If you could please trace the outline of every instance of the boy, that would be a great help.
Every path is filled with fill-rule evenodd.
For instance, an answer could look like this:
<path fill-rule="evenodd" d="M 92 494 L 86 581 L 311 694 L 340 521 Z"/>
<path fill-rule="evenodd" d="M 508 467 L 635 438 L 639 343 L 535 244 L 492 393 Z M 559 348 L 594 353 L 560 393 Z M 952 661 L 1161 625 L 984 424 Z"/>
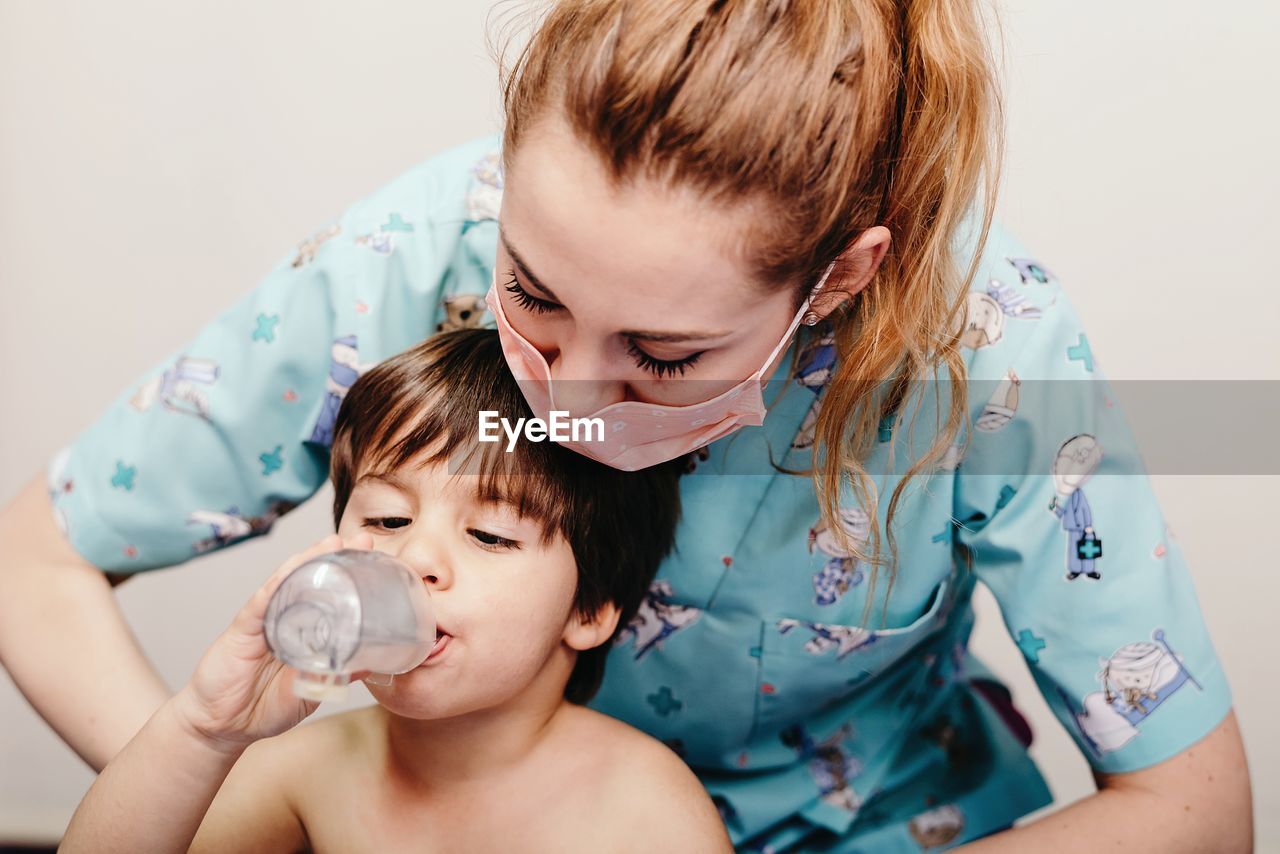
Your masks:
<path fill-rule="evenodd" d="M 672 546 L 678 510 L 677 473 L 670 465 L 634 473 L 616 471 L 551 443 L 476 444 L 478 410 L 493 410 L 512 420 L 529 414 L 493 331 L 467 330 L 440 335 L 372 369 L 350 389 L 337 418 L 331 465 L 337 534 L 284 563 L 204 656 L 190 682 L 162 708 L 101 774 L 75 813 L 63 850 L 333 851 L 730 851 L 727 835 L 706 792 L 678 758 L 646 735 L 581 706 L 599 686 L 608 643 L 635 612 L 660 562 Z M 272 591 L 304 559 L 343 547 L 375 549 L 391 554 L 420 574 L 432 595 L 439 637 L 424 663 L 385 686 L 368 685 L 379 704 L 288 731 L 316 707 L 290 693 L 291 674 L 267 650 L 261 624 Z"/>

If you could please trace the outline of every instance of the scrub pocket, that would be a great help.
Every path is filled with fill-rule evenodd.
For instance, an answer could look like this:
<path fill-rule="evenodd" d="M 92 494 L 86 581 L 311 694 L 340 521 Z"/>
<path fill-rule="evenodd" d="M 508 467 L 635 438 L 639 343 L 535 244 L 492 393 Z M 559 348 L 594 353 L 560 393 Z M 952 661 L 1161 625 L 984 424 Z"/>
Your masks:
<path fill-rule="evenodd" d="M 946 577 L 934 589 L 923 612 L 907 626 L 871 629 L 859 626 L 821 623 L 783 617 L 764 622 L 761 627 L 759 680 L 753 734 L 758 737 L 812 717 L 827 707 L 837 704 L 892 667 L 943 628 L 950 608 L 946 607 L 956 582 Z"/>

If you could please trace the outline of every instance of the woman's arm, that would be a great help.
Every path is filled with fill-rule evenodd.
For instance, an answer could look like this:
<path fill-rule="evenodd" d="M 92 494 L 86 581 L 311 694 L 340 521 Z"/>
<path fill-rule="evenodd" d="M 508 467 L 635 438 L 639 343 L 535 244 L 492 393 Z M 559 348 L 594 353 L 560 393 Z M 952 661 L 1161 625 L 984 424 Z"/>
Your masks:
<path fill-rule="evenodd" d="M 5 543 L 4 557 L 0 559 L 0 661 L 31 705 L 88 764 L 99 771 L 135 734 L 171 693 L 140 649 L 119 608 L 106 575 L 77 555 L 54 523 L 43 478 L 37 476 L 0 513 L 0 542 Z"/>
<path fill-rule="evenodd" d="M 983 854 L 1002 852 L 1050 851 L 1061 854 L 1107 850 L 1233 854 L 1253 851 L 1251 791 L 1246 759 L 1235 715 L 1231 711 L 1220 725 L 1201 741 L 1164 762 L 1142 770 L 1120 774 L 1097 774 L 1099 792 L 1070 806 L 1031 823 L 962 847 L 962 851 Z"/>

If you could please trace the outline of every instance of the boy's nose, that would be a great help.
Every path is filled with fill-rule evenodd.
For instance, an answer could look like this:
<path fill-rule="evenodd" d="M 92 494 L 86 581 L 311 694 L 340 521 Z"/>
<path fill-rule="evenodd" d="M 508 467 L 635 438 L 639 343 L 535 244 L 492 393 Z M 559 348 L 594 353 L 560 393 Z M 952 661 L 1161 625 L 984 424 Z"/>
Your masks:
<path fill-rule="evenodd" d="M 405 542 L 397 557 L 422 578 L 431 590 L 446 589 L 452 584 L 453 576 L 448 557 L 435 537 L 423 536 L 415 536 Z"/>

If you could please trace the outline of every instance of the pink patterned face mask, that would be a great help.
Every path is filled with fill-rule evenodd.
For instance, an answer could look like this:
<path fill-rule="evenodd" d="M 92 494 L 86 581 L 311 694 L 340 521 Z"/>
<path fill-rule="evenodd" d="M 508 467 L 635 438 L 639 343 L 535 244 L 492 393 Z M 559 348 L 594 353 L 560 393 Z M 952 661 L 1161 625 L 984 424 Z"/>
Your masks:
<path fill-rule="evenodd" d="M 786 347 L 805 316 L 814 297 L 821 290 L 835 265 L 829 266 L 791 322 L 784 335 L 759 369 L 734 387 L 703 403 L 672 406 L 625 400 L 606 406 L 586 417 L 603 421 L 603 438 L 598 441 L 572 441 L 560 442 L 573 450 L 599 462 L 624 471 L 633 471 L 674 459 L 728 435 L 743 426 L 763 424 L 766 411 L 762 390 L 763 374 Z M 550 368 L 542 354 L 513 328 L 504 313 L 495 282 L 485 299 L 495 317 L 505 358 L 535 416 L 549 422 L 556 407 L 553 397 Z"/>

